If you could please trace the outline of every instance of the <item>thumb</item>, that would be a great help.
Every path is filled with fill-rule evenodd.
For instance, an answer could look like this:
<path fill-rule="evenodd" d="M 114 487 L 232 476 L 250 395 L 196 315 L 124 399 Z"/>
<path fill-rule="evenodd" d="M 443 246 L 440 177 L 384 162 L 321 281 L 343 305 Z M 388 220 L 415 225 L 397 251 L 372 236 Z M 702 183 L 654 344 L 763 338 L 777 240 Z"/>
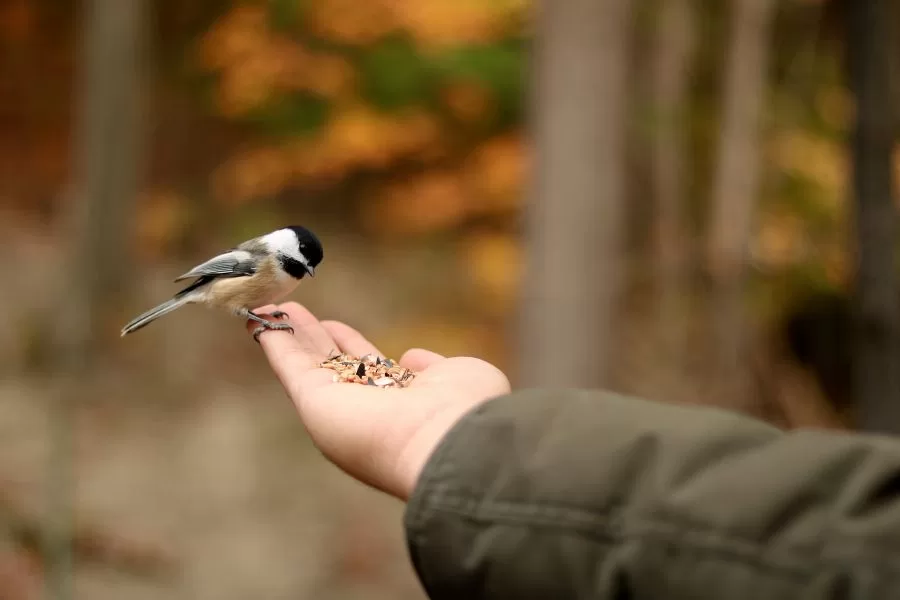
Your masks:
<path fill-rule="evenodd" d="M 444 356 L 428 350 L 418 348 L 414 348 L 406 351 L 401 358 L 399 362 L 401 365 L 414 371 L 422 371 L 438 361 L 445 360 Z"/>

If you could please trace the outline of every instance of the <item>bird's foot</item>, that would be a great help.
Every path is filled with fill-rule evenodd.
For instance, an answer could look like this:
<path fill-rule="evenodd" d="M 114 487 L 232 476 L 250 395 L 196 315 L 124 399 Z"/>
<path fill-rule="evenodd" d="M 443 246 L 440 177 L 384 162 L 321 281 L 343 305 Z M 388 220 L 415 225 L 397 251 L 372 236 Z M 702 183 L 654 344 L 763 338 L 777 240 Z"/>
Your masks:
<path fill-rule="evenodd" d="M 259 337 L 265 330 L 278 330 L 289 331 L 293 334 L 295 329 L 288 323 L 278 323 L 267 320 L 252 312 L 248 312 L 248 318 L 260 324 L 259 327 L 255 328 L 252 334 L 254 340 L 259 344 Z M 272 316 L 276 318 L 287 316 L 283 311 L 273 311 Z"/>
<path fill-rule="evenodd" d="M 288 331 L 292 334 L 294 333 L 294 329 L 290 324 L 284 323 L 275 323 L 265 320 L 260 321 L 260 326 L 255 329 L 252 334 L 255 341 L 259 344 L 259 337 L 264 331 L 271 330 L 277 330 Z"/>

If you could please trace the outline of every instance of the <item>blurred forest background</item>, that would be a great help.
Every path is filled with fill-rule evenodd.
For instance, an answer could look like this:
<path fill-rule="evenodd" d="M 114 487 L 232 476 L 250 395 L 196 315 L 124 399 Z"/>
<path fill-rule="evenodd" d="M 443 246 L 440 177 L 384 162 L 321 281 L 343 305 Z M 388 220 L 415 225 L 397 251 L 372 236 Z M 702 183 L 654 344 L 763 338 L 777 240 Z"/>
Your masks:
<path fill-rule="evenodd" d="M 900 328 L 895 249 L 900 63 L 900 8 L 888 0 L 555 0 L 536 4 L 522 0 L 1 0 L 0 5 L 0 231 L 7 254 L 0 267 L 0 598 L 269 598 L 423 598 L 406 559 L 398 504 L 348 480 L 318 456 L 241 323 L 203 309 L 186 309 L 123 341 L 117 335 L 123 322 L 175 292 L 173 277 L 216 251 L 286 224 L 304 224 L 321 235 L 325 262 L 292 296 L 322 317 L 348 320 L 395 358 L 411 345 L 486 358 L 507 371 L 516 385 L 600 386 L 664 401 L 710 404 L 755 415 L 783 427 L 825 427 L 900 432 Z"/>

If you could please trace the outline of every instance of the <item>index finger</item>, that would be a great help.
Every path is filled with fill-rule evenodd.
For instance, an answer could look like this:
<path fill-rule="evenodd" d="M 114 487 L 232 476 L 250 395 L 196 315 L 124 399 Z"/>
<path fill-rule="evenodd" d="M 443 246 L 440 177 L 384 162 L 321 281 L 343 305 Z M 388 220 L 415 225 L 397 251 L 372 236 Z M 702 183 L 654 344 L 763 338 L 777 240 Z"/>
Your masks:
<path fill-rule="evenodd" d="M 341 351 L 358 356 L 370 354 L 379 356 L 383 356 L 379 350 L 357 330 L 344 323 L 337 321 L 323 321 L 322 326 L 331 336 L 338 345 Z"/>
<path fill-rule="evenodd" d="M 329 351 L 338 347 L 315 316 L 308 310 L 296 303 L 292 302 L 277 307 L 288 315 L 288 321 L 294 329 L 294 335 L 288 335 L 284 332 L 276 331 L 268 331 L 259 336 L 259 341 L 267 359 L 280 382 L 295 400 L 307 389 L 332 382 L 331 372 L 318 367 Z M 252 330 L 254 324 L 250 323 L 247 330 Z"/>

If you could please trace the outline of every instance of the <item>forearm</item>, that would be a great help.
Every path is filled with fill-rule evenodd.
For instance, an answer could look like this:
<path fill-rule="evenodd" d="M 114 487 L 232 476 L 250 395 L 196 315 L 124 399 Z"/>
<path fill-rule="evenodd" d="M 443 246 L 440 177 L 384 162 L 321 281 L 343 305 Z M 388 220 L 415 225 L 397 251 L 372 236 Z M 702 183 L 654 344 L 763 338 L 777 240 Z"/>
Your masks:
<path fill-rule="evenodd" d="M 900 475 L 900 449 L 894 441 L 810 433 L 786 434 L 756 421 L 720 411 L 668 406 L 592 392 L 528 392 L 495 399 L 463 418 L 437 448 L 424 471 L 406 512 L 409 543 L 416 569 L 433 600 L 444 598 L 637 598 L 832 598 L 843 588 L 870 598 L 900 585 L 896 563 L 900 556 L 900 505 L 892 495 L 873 513 L 872 499 L 879 498 L 879 485 Z"/>

